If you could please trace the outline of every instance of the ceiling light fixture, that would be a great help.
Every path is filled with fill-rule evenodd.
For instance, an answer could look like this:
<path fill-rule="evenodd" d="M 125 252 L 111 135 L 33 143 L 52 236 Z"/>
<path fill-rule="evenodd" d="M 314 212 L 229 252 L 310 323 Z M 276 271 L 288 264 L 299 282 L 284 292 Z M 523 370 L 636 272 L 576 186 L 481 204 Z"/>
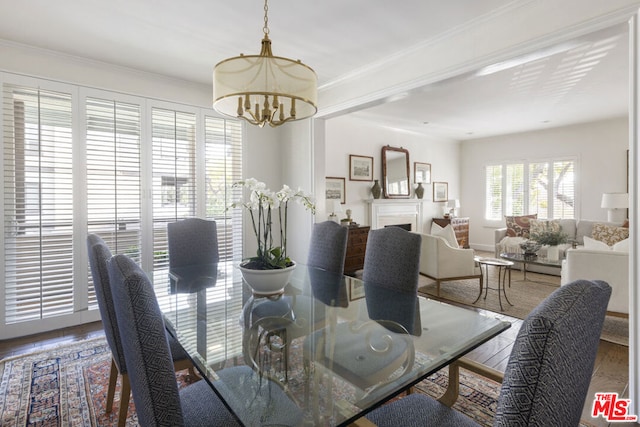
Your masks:
<path fill-rule="evenodd" d="M 213 73 L 213 108 L 222 114 L 243 119 L 254 125 L 262 127 L 268 123 L 272 128 L 290 121 L 312 117 L 317 111 L 317 76 L 313 69 L 299 61 L 281 57 L 273 56 L 269 37 L 267 0 L 264 1 L 264 21 L 262 47 L 259 55 L 242 55 L 221 61 L 215 67 Z"/>

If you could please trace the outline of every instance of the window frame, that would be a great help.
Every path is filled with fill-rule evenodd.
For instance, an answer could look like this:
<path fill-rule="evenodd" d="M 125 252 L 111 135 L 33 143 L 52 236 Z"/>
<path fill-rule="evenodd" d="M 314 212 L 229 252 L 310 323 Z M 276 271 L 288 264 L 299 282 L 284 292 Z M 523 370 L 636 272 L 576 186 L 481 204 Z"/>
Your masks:
<path fill-rule="evenodd" d="M 140 117 L 140 196 L 141 201 L 140 226 L 142 230 L 141 245 L 141 265 L 145 271 L 152 272 L 153 245 L 152 232 L 152 199 L 151 128 L 150 115 L 151 107 L 159 105 L 163 108 L 193 111 L 196 118 L 195 132 L 196 166 L 196 216 L 205 218 L 206 194 L 203 188 L 205 173 L 204 158 L 204 117 L 209 116 L 225 122 L 241 123 L 231 119 L 222 118 L 212 110 L 173 102 L 160 101 L 140 96 L 86 87 L 81 85 L 47 80 L 0 71 L 0 86 L 4 93 L 5 85 L 23 86 L 27 88 L 63 92 L 71 95 L 71 116 L 72 142 L 71 165 L 73 184 L 73 221 L 71 234 L 72 277 L 67 284 L 73 288 L 73 312 L 62 316 L 48 317 L 10 324 L 6 324 L 6 286 L 0 286 L 0 340 L 72 326 L 92 321 L 99 321 L 99 311 L 96 304 L 89 303 L 90 275 L 86 245 L 89 217 L 87 203 L 88 181 L 87 160 L 88 156 L 87 125 L 87 98 L 95 98 L 139 105 Z M 3 102 L 3 118 L 0 122 L 0 133 L 3 137 L 3 148 L 0 152 L 0 161 L 4 164 L 5 159 L 4 146 L 5 142 L 4 133 L 12 130 L 6 128 Z M 245 146 L 246 128 L 241 124 L 239 147 L 241 159 Z M 6 261 L 5 236 L 4 231 L 0 238 L 0 256 Z M 241 253 L 235 254 L 238 243 L 241 252 L 242 244 L 241 239 L 230 248 L 239 260 Z M 6 223 L 5 203 L 3 199 L 0 219 Z M 5 262 L 0 263 L 0 273 L 4 281 L 6 273 Z M 0 174 L 0 180 L 3 190 L 6 183 L 4 174 Z M 240 160 L 240 167 L 244 169 L 244 161 Z"/>
<path fill-rule="evenodd" d="M 555 163 L 562 162 L 572 162 L 574 179 L 573 182 L 573 201 L 574 207 L 573 218 L 579 218 L 580 214 L 579 209 L 580 205 L 579 176 L 579 160 L 578 156 L 558 156 L 556 157 L 534 158 L 528 159 L 508 160 L 486 163 L 483 168 L 484 178 L 484 196 L 483 221 L 488 224 L 504 224 L 504 217 L 512 215 L 526 215 L 538 212 L 531 212 L 530 199 L 530 166 L 533 164 L 545 163 L 553 165 L 547 170 L 547 175 L 553 172 Z M 505 192 L 508 182 L 507 167 L 515 165 L 522 165 L 523 171 L 523 180 L 522 184 L 523 192 L 523 202 L 524 204 L 522 212 L 515 213 L 509 212 L 507 200 L 508 195 Z M 501 196 L 501 218 L 496 218 L 488 217 L 490 199 L 488 193 L 488 174 L 489 168 L 494 168 L 501 167 L 502 171 L 500 188 Z M 557 219 L 556 214 L 553 210 L 555 195 L 555 189 L 552 193 L 547 195 L 547 202 L 551 213 L 548 219 Z M 555 179 L 551 179 L 552 187 Z"/>

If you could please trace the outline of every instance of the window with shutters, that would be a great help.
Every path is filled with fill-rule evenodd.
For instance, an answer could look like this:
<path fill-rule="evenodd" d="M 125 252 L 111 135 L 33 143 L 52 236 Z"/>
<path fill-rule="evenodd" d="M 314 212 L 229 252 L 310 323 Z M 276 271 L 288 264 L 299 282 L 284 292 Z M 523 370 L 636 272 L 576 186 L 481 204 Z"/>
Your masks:
<path fill-rule="evenodd" d="M 114 253 L 124 253 L 140 263 L 141 243 L 141 206 L 140 139 L 141 109 L 140 105 L 93 97 L 87 97 L 85 101 L 86 117 L 87 232 L 99 235 Z M 96 303 L 91 276 L 89 271 L 89 304 L 93 307 Z"/>
<path fill-rule="evenodd" d="M 233 200 L 240 200 L 242 188 L 231 188 L 231 183 L 242 179 L 242 128 L 239 122 L 232 121 L 188 111 L 154 107 L 151 113 L 153 172 L 153 275 L 156 294 L 161 306 L 179 308 L 193 303 L 193 295 L 172 295 L 169 290 L 167 224 L 187 217 L 200 216 L 216 221 L 220 258 L 217 284 L 206 292 L 207 316 L 207 328 L 214 330 L 216 335 L 228 334 L 224 349 L 219 342 L 207 344 L 207 360 L 211 362 L 222 361 L 242 353 L 242 335 L 237 323 L 242 311 L 242 300 L 231 296 L 242 291 L 241 281 L 233 282 L 233 264 L 242 258 L 242 213 L 237 210 L 227 210 L 226 206 Z M 184 325 L 192 325 L 191 333 L 197 342 L 198 324 L 197 319 L 181 317 L 180 322 Z M 203 136 L 205 149 L 199 150 L 196 142 L 200 131 Z M 200 173 L 203 177 L 202 189 L 197 185 Z M 198 123 L 198 117 L 202 117 L 202 122 Z M 185 327 L 183 333 L 190 334 Z"/>
<path fill-rule="evenodd" d="M 185 218 L 197 216 L 196 201 L 196 114 L 191 112 L 184 112 L 161 108 L 152 108 L 151 119 L 152 171 L 153 213 L 153 271 L 168 269 L 167 223 Z"/>
<path fill-rule="evenodd" d="M 73 259 L 72 230 L 74 220 L 72 159 L 73 143 L 71 94 L 9 84 L 3 86 L 3 170 L 4 258 L 5 324 L 41 319 L 73 313 L 74 309 Z"/>
<path fill-rule="evenodd" d="M 0 269 L 4 284 L 0 289 L 0 339 L 77 324 L 90 318 L 98 320 L 97 305 L 86 254 L 86 234 L 95 232 L 106 241 L 113 253 L 124 253 L 140 263 L 150 275 L 158 292 L 165 295 L 168 269 L 166 226 L 167 222 L 193 216 L 215 219 L 218 225 L 221 261 L 238 261 L 242 255 L 242 215 L 225 209 L 227 202 L 241 197 L 232 193 L 231 182 L 242 178 L 242 126 L 237 122 L 208 115 L 210 110 L 167 103 L 161 108 L 152 107 L 158 102 L 138 97 L 1 73 L 3 99 L 2 118 L 2 214 L 4 225 L 0 250 L 3 259 Z M 225 283 L 216 299 L 222 301 L 242 283 L 233 283 L 233 274 L 221 274 Z M 237 320 L 239 312 L 224 313 L 223 324 L 232 317 Z"/>
<path fill-rule="evenodd" d="M 485 220 L 502 220 L 504 216 L 533 214 L 537 214 L 539 218 L 572 219 L 576 217 L 576 194 L 575 190 L 576 180 L 575 172 L 576 160 L 572 159 L 559 159 L 555 160 L 507 163 L 496 165 L 489 165 L 485 167 L 485 189 L 486 195 Z"/>

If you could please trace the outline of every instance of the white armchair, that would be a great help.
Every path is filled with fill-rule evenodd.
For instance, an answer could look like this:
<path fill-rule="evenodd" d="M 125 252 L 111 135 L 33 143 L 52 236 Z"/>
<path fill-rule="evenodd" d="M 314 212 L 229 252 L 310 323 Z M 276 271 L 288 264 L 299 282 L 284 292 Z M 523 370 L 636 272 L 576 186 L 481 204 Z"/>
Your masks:
<path fill-rule="evenodd" d="M 432 279 L 436 281 L 437 295 L 440 293 L 440 282 L 447 281 L 476 278 L 479 279 L 480 292 L 483 288 L 483 278 L 480 268 L 474 260 L 474 249 L 451 248 L 444 237 L 425 234 L 421 234 L 422 240 L 420 263 L 420 274 Z"/>
<path fill-rule="evenodd" d="M 628 315 L 629 311 L 629 253 L 620 251 L 584 249 L 567 249 L 565 259 L 562 263 L 561 278 L 561 286 L 579 279 L 594 280 L 603 280 L 611 286 L 612 291 L 607 310 L 610 313 Z"/>

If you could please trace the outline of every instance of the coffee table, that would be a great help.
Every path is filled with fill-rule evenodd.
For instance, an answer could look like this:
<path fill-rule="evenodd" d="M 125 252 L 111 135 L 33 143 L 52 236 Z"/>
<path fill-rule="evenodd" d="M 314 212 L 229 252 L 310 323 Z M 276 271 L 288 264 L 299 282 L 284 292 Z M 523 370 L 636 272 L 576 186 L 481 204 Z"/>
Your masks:
<path fill-rule="evenodd" d="M 489 289 L 498 291 L 499 304 L 502 312 L 503 310 L 501 292 L 504 296 L 504 298 L 509 305 L 513 305 L 508 299 L 506 293 L 506 279 L 508 273 L 509 280 L 508 284 L 510 288 L 511 280 L 511 267 L 515 264 L 511 261 L 503 259 L 483 257 L 476 256 L 474 259 L 480 266 L 481 271 L 484 275 L 485 291 L 484 299 L 486 300 Z M 498 268 L 498 275 L 497 288 L 491 288 L 489 285 L 489 265 Z M 480 294 L 474 303 L 480 298 Z M 482 269 L 484 265 L 484 273 Z"/>
<path fill-rule="evenodd" d="M 559 268 L 563 267 L 562 266 L 562 259 L 556 260 L 552 260 L 543 257 L 526 255 L 521 253 L 501 253 L 499 258 L 516 263 L 523 263 L 523 280 L 527 280 L 527 264 Z"/>

